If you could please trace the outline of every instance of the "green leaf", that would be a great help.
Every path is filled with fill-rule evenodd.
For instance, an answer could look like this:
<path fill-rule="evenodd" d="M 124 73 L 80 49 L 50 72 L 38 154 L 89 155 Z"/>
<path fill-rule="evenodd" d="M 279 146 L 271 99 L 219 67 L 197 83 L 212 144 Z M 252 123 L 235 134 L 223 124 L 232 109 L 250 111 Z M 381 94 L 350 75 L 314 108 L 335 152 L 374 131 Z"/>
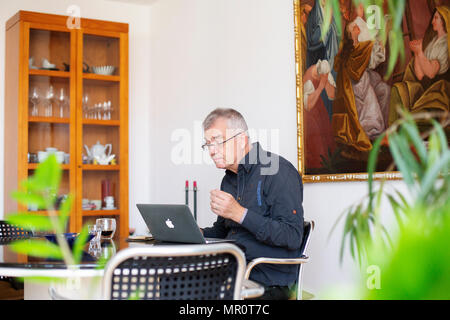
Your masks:
<path fill-rule="evenodd" d="M 81 233 L 77 236 L 73 246 L 73 250 L 72 250 L 75 263 L 78 264 L 81 260 L 84 246 L 86 243 L 87 239 L 89 235 L 87 225 L 83 226 Z"/>
<path fill-rule="evenodd" d="M 409 207 L 409 203 L 408 202 L 404 196 L 400 191 L 396 190 L 395 189 L 396 194 L 400 199 L 402 202 L 402 206 L 403 204 L 404 211 Z"/>
<path fill-rule="evenodd" d="M 334 21 L 335 19 L 335 23 L 337 30 L 337 32 L 339 36 L 342 35 L 342 23 L 340 9 L 340 4 L 339 0 L 332 0 L 334 1 L 330 1 L 332 5 L 333 15 Z"/>
<path fill-rule="evenodd" d="M 67 280 L 65 278 L 47 277 L 42 277 L 44 276 L 38 277 L 39 276 L 29 277 L 27 275 L 27 279 L 26 277 L 27 282 L 30 282 L 38 284 L 58 284 L 58 283 L 62 284 L 66 283 Z"/>
<path fill-rule="evenodd" d="M 62 253 L 59 247 L 55 244 L 45 240 L 40 240 L 31 239 L 27 240 L 21 240 L 13 242 L 10 246 L 15 252 L 31 256 L 43 258 L 62 259 L 63 257 Z"/>
<path fill-rule="evenodd" d="M 403 223 L 402 208 L 398 202 L 396 201 L 392 195 L 387 195 L 387 196 L 392 208 L 398 224 L 401 230 L 403 227 Z"/>
<path fill-rule="evenodd" d="M 413 144 L 422 163 L 425 164 L 427 163 L 427 152 L 425 144 L 424 144 L 419 132 L 416 126 L 408 122 L 406 122 L 402 125 L 402 129 L 404 129 L 404 133 L 408 136 Z"/>
<path fill-rule="evenodd" d="M 381 146 L 381 142 L 384 138 L 386 134 L 384 133 L 378 137 L 375 141 L 373 145 L 373 147 L 369 155 L 367 168 L 368 172 L 368 176 L 369 198 L 369 211 L 371 211 L 373 207 L 373 175 L 376 169 L 376 164 L 378 156 Z"/>
<path fill-rule="evenodd" d="M 441 156 L 441 152 L 440 141 L 435 131 L 430 136 L 429 138 L 428 151 L 429 156 L 428 157 L 427 170 L 433 166 L 439 159 Z"/>
<path fill-rule="evenodd" d="M 407 185 L 411 188 L 414 184 L 414 180 L 412 176 L 411 172 L 407 164 L 404 159 L 399 147 L 398 136 L 397 134 L 392 134 L 388 136 L 390 149 L 396 164 L 398 168 L 401 172 L 404 179 Z"/>
<path fill-rule="evenodd" d="M 41 209 L 46 208 L 47 203 L 46 202 L 45 198 L 40 195 L 32 193 L 29 193 L 21 191 L 14 191 L 11 193 L 11 197 L 17 201 L 19 203 L 23 205 L 34 205 Z"/>
<path fill-rule="evenodd" d="M 432 193 L 432 190 L 440 173 L 442 169 L 448 167 L 450 160 L 450 151 L 448 150 L 444 154 L 426 173 L 423 179 L 420 191 L 418 198 L 419 203 L 424 202 L 429 194 Z"/>
<path fill-rule="evenodd" d="M 442 127 L 436 120 L 432 119 L 431 120 L 431 121 L 436 132 L 440 142 L 440 146 L 442 150 L 444 149 L 448 149 L 448 144 L 447 140 L 446 135 Z"/>
<path fill-rule="evenodd" d="M 398 145 L 404 161 L 407 165 L 408 169 L 411 173 L 416 173 L 419 179 L 423 176 L 423 171 L 414 155 L 411 150 L 411 147 L 409 143 L 407 135 L 406 134 L 405 135 L 403 130 L 401 130 L 397 137 L 396 137 Z"/>
<path fill-rule="evenodd" d="M 33 177 L 34 181 L 37 185 L 45 187 L 45 189 L 48 189 L 49 195 L 56 194 L 59 187 L 60 182 L 62 173 L 60 166 L 58 163 L 54 154 L 51 154 L 44 162 L 40 163 L 35 172 Z"/>
<path fill-rule="evenodd" d="M 61 230 L 66 230 L 66 228 L 71 209 L 74 200 L 73 196 L 69 194 L 66 200 L 62 202 L 60 207 L 59 210 L 59 223 Z"/>
<path fill-rule="evenodd" d="M 335 0 L 328 0 L 330 1 L 326 1 L 323 9 L 323 23 L 322 27 L 321 34 L 322 41 L 324 41 L 330 27 L 332 15 L 332 6 L 331 2 Z"/>
<path fill-rule="evenodd" d="M 38 215 L 26 213 L 19 213 L 15 214 L 10 214 L 7 219 L 8 223 L 25 228 L 30 230 L 35 229 L 41 231 L 53 231 L 53 226 L 49 218 L 45 216 Z"/>

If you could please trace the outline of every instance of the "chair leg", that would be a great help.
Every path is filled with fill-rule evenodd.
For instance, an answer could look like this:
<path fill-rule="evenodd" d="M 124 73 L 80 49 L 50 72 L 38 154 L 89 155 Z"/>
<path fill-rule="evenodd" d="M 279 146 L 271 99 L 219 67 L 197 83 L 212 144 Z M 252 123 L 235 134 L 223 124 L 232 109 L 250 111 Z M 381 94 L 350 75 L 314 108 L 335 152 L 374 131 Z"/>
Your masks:
<path fill-rule="evenodd" d="M 23 300 L 24 298 L 24 290 L 22 289 L 16 289 L 7 281 L 0 281 L 0 300 Z"/>

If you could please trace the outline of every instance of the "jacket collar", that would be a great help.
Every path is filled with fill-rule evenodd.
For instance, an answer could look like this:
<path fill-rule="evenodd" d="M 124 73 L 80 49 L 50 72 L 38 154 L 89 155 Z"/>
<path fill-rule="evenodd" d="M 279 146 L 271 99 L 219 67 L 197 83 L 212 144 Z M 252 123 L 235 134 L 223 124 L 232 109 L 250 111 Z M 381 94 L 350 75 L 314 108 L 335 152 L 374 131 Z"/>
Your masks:
<path fill-rule="evenodd" d="M 250 150 L 240 162 L 238 168 L 238 173 L 240 170 L 244 170 L 248 173 L 254 165 L 259 164 L 260 162 L 260 154 L 266 151 L 261 148 L 259 142 L 256 142 L 252 144 L 252 148 Z"/>

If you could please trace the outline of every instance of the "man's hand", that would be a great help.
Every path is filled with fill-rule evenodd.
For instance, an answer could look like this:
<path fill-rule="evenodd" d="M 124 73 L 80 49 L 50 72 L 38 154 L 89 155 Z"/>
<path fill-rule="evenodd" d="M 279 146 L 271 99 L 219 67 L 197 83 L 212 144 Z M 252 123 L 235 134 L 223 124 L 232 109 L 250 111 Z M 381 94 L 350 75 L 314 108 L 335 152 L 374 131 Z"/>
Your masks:
<path fill-rule="evenodd" d="M 223 217 L 234 221 L 240 223 L 246 209 L 240 205 L 234 198 L 231 194 L 224 192 L 220 190 L 212 190 L 210 193 L 210 197 L 211 203 L 210 201 L 211 210 L 216 214 Z"/>

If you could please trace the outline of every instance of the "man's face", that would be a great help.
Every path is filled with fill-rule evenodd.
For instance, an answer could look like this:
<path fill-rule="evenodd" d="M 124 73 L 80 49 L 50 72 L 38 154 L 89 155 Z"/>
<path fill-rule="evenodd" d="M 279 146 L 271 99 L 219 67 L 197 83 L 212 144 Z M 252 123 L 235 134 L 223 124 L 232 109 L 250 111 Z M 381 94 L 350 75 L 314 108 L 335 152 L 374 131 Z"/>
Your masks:
<path fill-rule="evenodd" d="M 222 169 L 228 169 L 238 161 L 237 158 L 238 138 L 241 136 L 238 136 L 222 144 L 222 142 L 232 137 L 240 131 L 233 129 L 229 129 L 228 126 L 227 120 L 222 118 L 218 118 L 213 124 L 210 128 L 205 131 L 205 142 L 208 144 L 213 144 L 208 151 L 217 168 Z"/>

